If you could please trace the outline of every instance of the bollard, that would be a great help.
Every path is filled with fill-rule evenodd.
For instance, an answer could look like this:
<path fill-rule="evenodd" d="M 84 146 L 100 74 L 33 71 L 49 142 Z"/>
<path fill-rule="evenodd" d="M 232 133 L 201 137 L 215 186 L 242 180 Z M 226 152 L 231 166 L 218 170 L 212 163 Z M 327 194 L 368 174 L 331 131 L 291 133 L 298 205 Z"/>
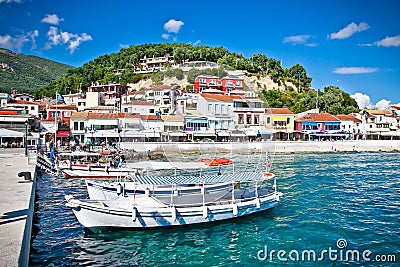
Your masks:
<path fill-rule="evenodd" d="M 23 172 L 19 172 L 18 174 L 18 177 L 24 177 L 24 180 L 23 181 L 19 181 L 19 183 L 30 182 L 32 182 L 31 176 L 31 172 L 27 171 Z"/>

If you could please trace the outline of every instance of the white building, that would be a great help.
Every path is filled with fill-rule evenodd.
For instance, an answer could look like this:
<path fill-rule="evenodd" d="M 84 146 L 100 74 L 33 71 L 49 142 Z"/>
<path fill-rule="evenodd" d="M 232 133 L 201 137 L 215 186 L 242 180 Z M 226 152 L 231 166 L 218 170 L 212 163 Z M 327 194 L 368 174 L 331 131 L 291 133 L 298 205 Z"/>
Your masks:
<path fill-rule="evenodd" d="M 224 130 L 233 129 L 234 127 L 233 99 L 231 96 L 220 94 L 206 94 L 202 93 L 199 98 L 197 105 L 197 109 L 200 113 L 205 115 L 208 119 L 208 128 L 216 130 Z"/>
<path fill-rule="evenodd" d="M 155 115 L 160 112 L 160 107 L 151 102 L 140 100 L 132 100 L 131 102 L 122 104 L 122 110 L 123 112 L 131 114 L 138 113 L 142 115 Z"/>

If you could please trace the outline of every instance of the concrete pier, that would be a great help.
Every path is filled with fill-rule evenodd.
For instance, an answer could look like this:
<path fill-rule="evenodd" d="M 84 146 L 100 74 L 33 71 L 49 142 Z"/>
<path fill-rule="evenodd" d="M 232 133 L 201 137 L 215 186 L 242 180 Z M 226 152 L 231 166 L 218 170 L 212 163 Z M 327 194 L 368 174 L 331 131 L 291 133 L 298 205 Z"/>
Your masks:
<path fill-rule="evenodd" d="M 24 149 L 0 149 L 0 242 L 0 266 L 28 266 L 29 260 L 30 246 L 32 227 L 32 222 L 34 211 L 36 177 L 35 164 L 28 164 L 28 157 L 25 156 Z M 30 172 L 32 181 L 25 180 L 25 177 L 18 177 L 19 172 Z"/>

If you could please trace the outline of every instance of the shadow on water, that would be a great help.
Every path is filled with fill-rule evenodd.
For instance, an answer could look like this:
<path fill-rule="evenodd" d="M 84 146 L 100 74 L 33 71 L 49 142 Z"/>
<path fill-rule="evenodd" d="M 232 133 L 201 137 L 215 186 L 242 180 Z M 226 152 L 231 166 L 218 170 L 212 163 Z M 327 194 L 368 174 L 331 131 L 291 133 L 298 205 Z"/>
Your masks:
<path fill-rule="evenodd" d="M 109 227 L 97 228 L 95 232 L 86 228 L 83 229 L 85 238 L 91 238 L 107 240 L 107 241 L 130 237 L 140 237 L 154 234 L 167 235 L 178 232 L 202 231 L 214 231 L 219 228 L 230 228 L 250 224 L 256 224 L 261 222 L 261 220 L 273 220 L 276 215 L 275 210 L 279 208 L 274 206 L 274 208 L 256 213 L 251 214 L 239 217 L 240 218 L 232 218 L 221 221 L 215 221 L 207 223 L 203 223 L 187 225 L 146 228 L 121 228 Z"/>

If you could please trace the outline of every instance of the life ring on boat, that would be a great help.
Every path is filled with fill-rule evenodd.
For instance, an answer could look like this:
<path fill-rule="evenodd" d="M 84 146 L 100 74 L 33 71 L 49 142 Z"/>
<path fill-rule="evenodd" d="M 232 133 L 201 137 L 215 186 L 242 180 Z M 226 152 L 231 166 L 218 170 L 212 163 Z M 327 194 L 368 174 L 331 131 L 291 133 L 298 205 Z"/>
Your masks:
<path fill-rule="evenodd" d="M 264 177 L 267 179 L 273 178 L 275 175 L 271 173 L 264 173 Z"/>
<path fill-rule="evenodd" d="M 123 188 L 121 184 L 119 182 L 117 185 L 117 189 L 116 187 L 117 191 L 117 195 L 121 195 L 121 194 L 123 190 Z"/>

